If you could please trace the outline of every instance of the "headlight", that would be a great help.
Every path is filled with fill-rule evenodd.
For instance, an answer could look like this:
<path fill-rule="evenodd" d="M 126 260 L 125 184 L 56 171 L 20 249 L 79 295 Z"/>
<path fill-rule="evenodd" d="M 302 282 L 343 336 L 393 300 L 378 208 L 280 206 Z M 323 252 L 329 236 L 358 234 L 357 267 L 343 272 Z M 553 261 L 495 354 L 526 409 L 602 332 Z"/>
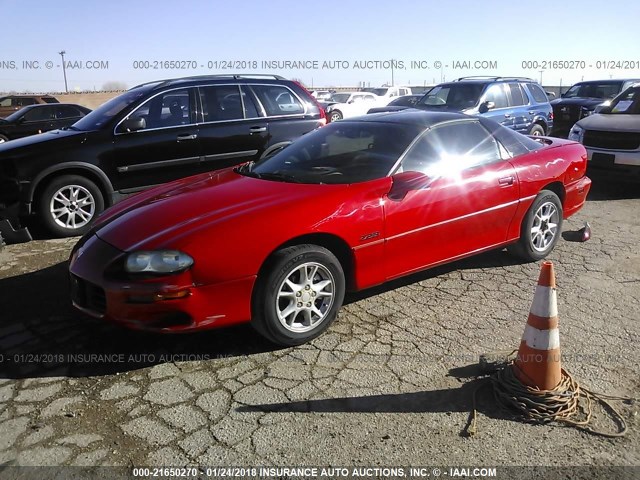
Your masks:
<path fill-rule="evenodd" d="M 576 124 L 571 128 L 568 138 L 570 140 L 582 143 L 583 138 L 584 134 L 584 129 L 580 126 Z"/>
<path fill-rule="evenodd" d="M 163 250 L 161 251 L 144 251 L 134 252 L 128 255 L 126 259 L 125 270 L 129 273 L 153 273 L 166 274 L 182 272 L 192 266 L 194 262 L 190 256 L 182 252 L 171 250 Z"/>
<path fill-rule="evenodd" d="M 591 115 L 595 112 L 593 110 L 589 110 L 585 108 L 584 107 L 581 111 L 581 118 L 583 118 Z"/>

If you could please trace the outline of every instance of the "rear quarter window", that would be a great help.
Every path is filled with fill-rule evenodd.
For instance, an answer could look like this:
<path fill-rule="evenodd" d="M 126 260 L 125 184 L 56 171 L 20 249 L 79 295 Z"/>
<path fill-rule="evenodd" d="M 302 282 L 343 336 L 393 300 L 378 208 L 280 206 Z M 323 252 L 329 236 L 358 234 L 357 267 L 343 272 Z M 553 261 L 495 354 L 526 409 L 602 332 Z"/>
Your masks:
<path fill-rule="evenodd" d="M 545 92 L 543 91 L 541 87 L 536 84 L 531 83 L 527 83 L 526 85 L 529 91 L 533 97 L 536 103 L 545 103 L 549 101 L 547 96 Z"/>
<path fill-rule="evenodd" d="M 294 93 L 287 87 L 276 85 L 252 85 L 251 87 L 262 104 L 268 116 L 297 115 L 305 113 L 305 108 Z"/>

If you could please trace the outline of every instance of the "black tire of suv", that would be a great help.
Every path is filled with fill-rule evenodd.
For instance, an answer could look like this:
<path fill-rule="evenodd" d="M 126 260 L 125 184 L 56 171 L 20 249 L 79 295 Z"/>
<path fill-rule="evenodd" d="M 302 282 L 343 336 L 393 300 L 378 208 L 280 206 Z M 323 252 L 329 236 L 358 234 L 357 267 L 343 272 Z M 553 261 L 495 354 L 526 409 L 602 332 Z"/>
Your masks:
<path fill-rule="evenodd" d="M 0 134 L 0 143 L 3 143 L 9 141 L 9 138 L 2 134 Z"/>
<path fill-rule="evenodd" d="M 540 125 L 538 124 L 534 124 L 531 128 L 529 132 L 529 135 L 536 136 L 544 136 L 545 134 L 544 128 Z"/>
<path fill-rule="evenodd" d="M 90 228 L 97 215 L 103 211 L 105 206 L 102 192 L 96 184 L 85 177 L 77 175 L 65 175 L 55 178 L 46 186 L 37 200 L 37 208 L 36 212 L 39 219 L 42 224 L 49 232 L 57 237 L 67 237 L 81 235 L 87 232 Z M 58 224 L 54 219 L 50 210 L 51 203 L 54 195 L 64 187 L 78 186 L 88 191 L 93 200 L 95 208 L 93 214 L 83 226 L 76 228 L 66 228 Z"/>
<path fill-rule="evenodd" d="M 252 307 L 252 318 L 251 323 L 256 331 L 273 343 L 283 346 L 293 346 L 305 343 L 318 336 L 326 330 L 335 320 L 344 300 L 345 288 L 345 279 L 342 266 L 337 258 L 329 250 L 317 245 L 306 244 L 289 247 L 279 250 L 269 259 L 265 273 L 258 279 L 253 296 Z M 325 272 L 330 272 L 330 277 L 333 282 L 333 301 L 323 317 L 312 329 L 302 332 L 296 332 L 284 327 L 278 317 L 278 296 L 281 286 L 299 267 L 310 263 L 316 265 Z M 299 301 L 319 301 L 321 297 L 314 294 L 315 300 L 304 300 L 304 294 Z M 312 286 L 308 291 L 314 290 Z"/>

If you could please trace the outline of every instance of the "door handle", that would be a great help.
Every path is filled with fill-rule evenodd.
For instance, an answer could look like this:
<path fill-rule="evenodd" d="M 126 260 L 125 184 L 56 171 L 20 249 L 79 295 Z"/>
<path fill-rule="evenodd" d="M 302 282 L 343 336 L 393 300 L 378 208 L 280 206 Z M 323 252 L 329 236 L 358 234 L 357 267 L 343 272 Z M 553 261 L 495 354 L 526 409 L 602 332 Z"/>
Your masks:
<path fill-rule="evenodd" d="M 511 118 L 512 115 L 507 113 L 503 115 L 505 116 L 503 117 L 507 118 Z"/>
<path fill-rule="evenodd" d="M 534 115 L 536 112 L 534 110 L 530 110 L 528 113 L 531 115 Z"/>
<path fill-rule="evenodd" d="M 499 179 L 499 185 L 502 186 L 510 186 L 514 184 L 515 178 L 512 176 L 506 176 L 508 177 L 503 177 Z"/>
<path fill-rule="evenodd" d="M 261 126 L 263 127 L 259 127 L 255 126 L 257 127 L 250 127 L 250 134 L 258 133 L 262 133 L 267 131 L 267 127 Z"/>
<path fill-rule="evenodd" d="M 178 142 L 194 140 L 197 139 L 197 134 L 184 134 L 186 135 L 181 135 L 177 136 L 177 140 Z"/>

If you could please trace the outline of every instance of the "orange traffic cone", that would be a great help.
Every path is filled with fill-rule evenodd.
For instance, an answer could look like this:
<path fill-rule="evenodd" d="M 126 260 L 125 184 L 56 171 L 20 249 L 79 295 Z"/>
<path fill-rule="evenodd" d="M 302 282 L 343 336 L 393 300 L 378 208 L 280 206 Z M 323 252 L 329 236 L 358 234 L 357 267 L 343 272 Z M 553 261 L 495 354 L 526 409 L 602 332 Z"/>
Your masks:
<path fill-rule="evenodd" d="M 554 388 L 560 383 L 562 377 L 561 368 L 555 275 L 552 261 L 544 261 L 542 266 L 533 302 L 514 366 L 514 372 L 516 376 L 523 384 L 543 390 L 550 390 Z"/>

